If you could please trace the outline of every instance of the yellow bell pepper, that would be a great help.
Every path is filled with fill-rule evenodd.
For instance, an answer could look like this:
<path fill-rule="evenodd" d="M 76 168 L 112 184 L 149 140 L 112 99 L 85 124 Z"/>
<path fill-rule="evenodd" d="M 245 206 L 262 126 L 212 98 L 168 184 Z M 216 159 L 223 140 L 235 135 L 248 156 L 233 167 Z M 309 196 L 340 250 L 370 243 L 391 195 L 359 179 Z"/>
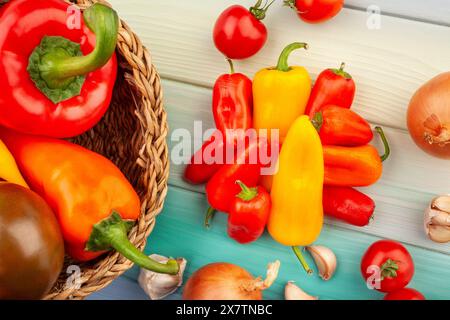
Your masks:
<path fill-rule="evenodd" d="M 287 135 L 281 150 L 278 161 L 279 167 L 278 171 L 273 177 L 273 182 L 271 190 L 271 196 L 272 204 L 270 217 L 268 223 L 268 230 L 273 239 L 284 245 L 292 246 L 300 261 L 307 271 L 310 270 L 297 247 L 312 244 L 320 234 L 323 222 L 322 192 L 324 177 L 324 163 L 322 146 L 320 138 L 308 116 L 302 115 L 292 125 Z"/>
<path fill-rule="evenodd" d="M 29 188 L 27 184 L 23 178 L 12 155 L 9 151 L 4 143 L 0 139 L 0 179 L 9 182 Z"/>
<path fill-rule="evenodd" d="M 307 43 L 292 43 L 283 50 L 279 58 L 277 67 L 262 69 L 255 76 L 253 83 L 254 111 L 254 122 L 253 124 L 255 129 L 269 129 L 268 136 L 270 138 L 270 129 L 279 129 L 279 138 L 282 143 L 291 125 L 299 116 L 304 114 L 305 110 L 311 91 L 311 79 L 305 68 L 299 66 L 289 67 L 287 60 L 292 51 L 303 48 L 307 49 Z"/>

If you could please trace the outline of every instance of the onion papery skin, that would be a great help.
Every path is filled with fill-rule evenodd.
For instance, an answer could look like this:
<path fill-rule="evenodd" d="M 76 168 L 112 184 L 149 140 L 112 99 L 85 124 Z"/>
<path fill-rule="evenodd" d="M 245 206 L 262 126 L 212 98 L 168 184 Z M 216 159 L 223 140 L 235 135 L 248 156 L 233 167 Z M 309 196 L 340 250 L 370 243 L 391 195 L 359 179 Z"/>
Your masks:
<path fill-rule="evenodd" d="M 260 281 L 254 278 L 249 272 L 242 268 L 233 264 L 227 263 L 213 263 L 205 266 L 196 271 L 189 279 L 186 284 L 183 291 L 183 300 L 262 300 L 262 291 L 253 285 Z"/>
<path fill-rule="evenodd" d="M 436 157 L 446 159 L 450 159 L 450 71 L 439 75 L 430 80 L 417 90 L 410 102 L 407 114 L 407 123 L 410 134 L 415 143 L 424 151 Z"/>

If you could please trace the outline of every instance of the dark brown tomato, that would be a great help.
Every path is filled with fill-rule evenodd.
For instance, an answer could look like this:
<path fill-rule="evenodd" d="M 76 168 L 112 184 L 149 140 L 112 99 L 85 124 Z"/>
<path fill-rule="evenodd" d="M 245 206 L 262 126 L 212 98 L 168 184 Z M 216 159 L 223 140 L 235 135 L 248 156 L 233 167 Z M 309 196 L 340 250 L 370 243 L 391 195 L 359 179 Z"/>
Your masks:
<path fill-rule="evenodd" d="M 10 183 L 0 182 L 0 299 L 40 299 L 50 290 L 57 279 L 63 265 L 64 255 L 64 244 L 57 221 L 52 211 L 45 201 L 35 193 L 23 187 Z"/>

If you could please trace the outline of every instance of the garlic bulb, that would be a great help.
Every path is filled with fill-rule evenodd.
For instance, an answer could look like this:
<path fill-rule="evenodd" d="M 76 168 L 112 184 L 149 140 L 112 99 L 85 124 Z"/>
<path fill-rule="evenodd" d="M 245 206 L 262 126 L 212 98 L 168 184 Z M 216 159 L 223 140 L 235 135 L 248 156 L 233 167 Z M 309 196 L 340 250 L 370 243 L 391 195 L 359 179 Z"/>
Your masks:
<path fill-rule="evenodd" d="M 318 300 L 318 298 L 310 295 L 306 293 L 292 282 L 293 281 L 290 281 L 286 284 L 285 289 L 285 300 Z"/>
<path fill-rule="evenodd" d="M 309 246 L 305 248 L 312 256 L 317 266 L 319 273 L 323 280 L 329 280 L 333 275 L 336 269 L 337 264 L 337 260 L 335 255 L 332 250 L 326 247 L 322 246 Z"/>
<path fill-rule="evenodd" d="M 450 241 L 450 195 L 435 197 L 431 202 L 430 207 L 425 210 L 425 214 L 424 223 L 426 233 L 429 238 L 434 241 L 440 243 L 445 243 Z"/>
<path fill-rule="evenodd" d="M 138 281 L 141 287 L 152 300 L 158 300 L 162 299 L 176 291 L 182 284 L 183 280 L 183 275 L 187 262 L 184 258 L 176 258 L 179 265 L 179 270 L 178 274 L 174 275 L 165 274 L 161 274 L 141 268 L 139 276 Z M 155 254 L 153 254 L 149 257 L 161 263 L 166 263 L 169 259 L 166 257 Z"/>

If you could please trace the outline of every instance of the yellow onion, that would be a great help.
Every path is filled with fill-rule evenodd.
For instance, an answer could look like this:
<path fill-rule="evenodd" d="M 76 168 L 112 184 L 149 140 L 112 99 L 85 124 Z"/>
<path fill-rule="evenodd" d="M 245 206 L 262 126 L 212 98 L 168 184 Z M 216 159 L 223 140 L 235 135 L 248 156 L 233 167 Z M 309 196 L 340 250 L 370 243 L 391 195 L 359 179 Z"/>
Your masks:
<path fill-rule="evenodd" d="M 267 272 L 267 276 L 264 281 L 261 277 L 255 278 L 245 269 L 234 264 L 222 262 L 209 264 L 196 271 L 189 279 L 184 287 L 183 296 L 183 300 L 263 300 L 262 291 L 270 287 L 277 277 L 280 264 L 279 260 L 269 264 Z"/>
<path fill-rule="evenodd" d="M 422 149 L 428 153 L 439 158 L 450 159 L 450 72 L 446 72 L 435 77 L 419 88 L 412 98 L 410 102 L 407 114 L 407 123 L 410 134 L 417 145 Z"/>

